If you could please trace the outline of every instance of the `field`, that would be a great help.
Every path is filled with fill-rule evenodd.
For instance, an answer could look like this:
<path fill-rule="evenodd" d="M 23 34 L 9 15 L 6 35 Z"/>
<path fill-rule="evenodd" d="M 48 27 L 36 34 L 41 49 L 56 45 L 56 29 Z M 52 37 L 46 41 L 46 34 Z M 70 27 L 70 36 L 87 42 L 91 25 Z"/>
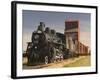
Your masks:
<path fill-rule="evenodd" d="M 22 59 L 25 61 L 23 61 L 24 65 L 23 64 L 23 69 L 33 69 L 46 68 L 55 68 L 68 67 L 74 67 L 87 66 L 91 66 L 91 61 L 90 56 L 80 56 L 76 58 L 72 58 L 61 61 L 53 63 L 40 65 L 34 66 L 29 66 L 25 65 L 25 63 L 27 60 L 26 58 Z"/>
<path fill-rule="evenodd" d="M 83 57 L 78 60 L 77 60 L 73 63 L 67 64 L 63 66 L 65 67 L 71 67 L 84 66 L 90 66 L 91 64 L 90 60 L 90 56 L 85 56 Z"/>

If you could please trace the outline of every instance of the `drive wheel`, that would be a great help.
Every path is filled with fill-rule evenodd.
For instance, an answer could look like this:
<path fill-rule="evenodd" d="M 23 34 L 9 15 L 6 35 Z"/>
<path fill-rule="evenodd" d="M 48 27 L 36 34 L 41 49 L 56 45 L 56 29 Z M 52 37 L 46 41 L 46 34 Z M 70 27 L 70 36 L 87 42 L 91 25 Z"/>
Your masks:
<path fill-rule="evenodd" d="M 48 64 L 49 61 L 48 56 L 45 56 L 45 64 Z"/>

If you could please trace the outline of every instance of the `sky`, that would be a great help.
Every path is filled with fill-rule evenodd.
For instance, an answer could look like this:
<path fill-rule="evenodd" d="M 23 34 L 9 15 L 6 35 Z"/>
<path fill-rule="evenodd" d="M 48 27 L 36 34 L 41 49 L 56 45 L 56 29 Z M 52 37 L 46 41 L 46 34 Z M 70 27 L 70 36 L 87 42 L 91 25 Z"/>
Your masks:
<path fill-rule="evenodd" d="M 23 42 L 22 40 L 23 51 L 25 51 L 27 46 L 27 42 L 30 42 L 31 40 L 32 32 L 36 30 L 40 22 L 44 22 L 46 27 L 50 27 L 51 29 L 55 29 L 56 31 L 57 32 L 64 33 L 65 25 L 65 21 L 68 20 L 79 20 L 80 34 L 80 42 L 81 42 L 87 46 L 89 46 L 90 48 L 91 44 L 91 34 L 90 36 L 91 32 L 91 20 L 90 22 L 91 18 L 90 20 L 91 16 L 90 13 L 81 13 L 65 12 L 59 12 L 43 11 L 39 11 L 27 10 L 23 10 L 22 14 L 22 18 L 23 34 Z"/>

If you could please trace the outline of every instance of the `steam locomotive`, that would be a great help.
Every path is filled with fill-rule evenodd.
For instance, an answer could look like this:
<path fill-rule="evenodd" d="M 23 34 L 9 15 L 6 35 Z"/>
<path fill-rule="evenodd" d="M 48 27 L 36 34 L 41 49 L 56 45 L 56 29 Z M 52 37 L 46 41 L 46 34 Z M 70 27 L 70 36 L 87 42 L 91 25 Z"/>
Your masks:
<path fill-rule="evenodd" d="M 31 42 L 28 42 L 26 53 L 27 53 L 28 60 L 28 64 L 37 64 L 35 63 L 41 62 L 45 64 L 46 64 L 60 60 L 58 61 L 60 61 L 68 57 L 68 51 L 65 46 L 66 41 L 65 40 L 65 35 L 61 33 L 57 32 L 53 29 L 48 28 L 50 27 L 45 27 L 45 24 L 42 22 L 41 21 L 37 29 L 37 30 L 32 33 Z"/>

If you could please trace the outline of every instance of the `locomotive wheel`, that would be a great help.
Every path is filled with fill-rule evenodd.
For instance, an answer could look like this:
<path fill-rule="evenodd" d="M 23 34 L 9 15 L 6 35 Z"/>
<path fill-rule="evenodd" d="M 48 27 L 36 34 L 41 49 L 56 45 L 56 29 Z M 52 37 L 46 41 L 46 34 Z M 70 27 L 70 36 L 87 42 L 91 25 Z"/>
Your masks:
<path fill-rule="evenodd" d="M 61 55 L 60 60 L 61 62 L 63 59 L 63 55 Z"/>
<path fill-rule="evenodd" d="M 45 64 L 48 64 L 49 61 L 48 56 L 45 56 Z"/>

